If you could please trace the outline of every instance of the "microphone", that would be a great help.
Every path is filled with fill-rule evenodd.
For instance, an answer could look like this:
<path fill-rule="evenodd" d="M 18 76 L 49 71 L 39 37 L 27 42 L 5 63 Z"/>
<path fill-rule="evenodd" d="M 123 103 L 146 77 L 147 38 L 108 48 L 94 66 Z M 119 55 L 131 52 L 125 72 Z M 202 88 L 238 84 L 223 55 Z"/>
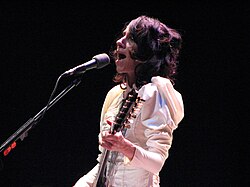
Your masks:
<path fill-rule="evenodd" d="M 96 68 L 96 69 L 100 69 L 104 67 L 110 63 L 110 59 L 108 55 L 104 53 L 100 54 L 99 54 L 93 57 L 92 60 L 91 60 L 87 62 L 77 66 L 63 73 L 62 76 L 68 76 L 72 75 L 85 73 L 88 70 Z"/>

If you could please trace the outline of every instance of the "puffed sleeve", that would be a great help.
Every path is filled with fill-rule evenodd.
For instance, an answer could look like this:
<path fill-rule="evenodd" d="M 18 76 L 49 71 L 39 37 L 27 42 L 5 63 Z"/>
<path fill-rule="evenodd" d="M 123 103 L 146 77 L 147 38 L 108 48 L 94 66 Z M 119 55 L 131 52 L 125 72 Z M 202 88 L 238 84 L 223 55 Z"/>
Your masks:
<path fill-rule="evenodd" d="M 178 105 L 183 106 L 182 99 L 178 95 L 175 99 L 168 99 L 174 97 L 170 95 L 175 92 L 173 87 L 167 86 L 164 77 L 162 81 L 161 77 L 160 80 L 155 80 L 151 83 L 144 86 L 140 89 L 138 94 L 145 102 L 141 110 L 141 123 L 144 128 L 145 147 L 135 145 L 136 149 L 134 156 L 129 163 L 133 166 L 142 168 L 155 174 L 159 173 L 166 160 L 168 156 L 168 152 L 171 146 L 172 142 L 172 135 L 174 130 L 177 126 L 181 119 L 179 116 L 177 121 L 172 114 L 170 106 L 176 106 L 178 101 Z M 184 117 L 184 111 L 182 107 L 178 112 L 176 109 L 176 115 Z"/>
<path fill-rule="evenodd" d="M 159 92 L 163 98 L 166 102 L 168 106 L 171 116 L 171 117 L 175 123 L 175 125 L 178 125 L 183 118 L 184 116 L 184 107 L 182 97 L 180 93 L 176 90 L 174 88 L 169 79 L 164 78 L 159 76 L 152 78 L 152 83 L 156 84 Z"/>

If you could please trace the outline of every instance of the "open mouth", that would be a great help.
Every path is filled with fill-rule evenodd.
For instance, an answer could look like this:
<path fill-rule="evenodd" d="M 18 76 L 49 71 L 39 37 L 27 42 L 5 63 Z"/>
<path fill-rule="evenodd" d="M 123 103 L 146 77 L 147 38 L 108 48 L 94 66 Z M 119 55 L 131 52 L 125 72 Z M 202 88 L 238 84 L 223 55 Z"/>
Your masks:
<path fill-rule="evenodd" d="M 117 58 L 118 60 L 122 60 L 122 59 L 126 58 L 126 55 L 122 54 L 117 54 Z"/>

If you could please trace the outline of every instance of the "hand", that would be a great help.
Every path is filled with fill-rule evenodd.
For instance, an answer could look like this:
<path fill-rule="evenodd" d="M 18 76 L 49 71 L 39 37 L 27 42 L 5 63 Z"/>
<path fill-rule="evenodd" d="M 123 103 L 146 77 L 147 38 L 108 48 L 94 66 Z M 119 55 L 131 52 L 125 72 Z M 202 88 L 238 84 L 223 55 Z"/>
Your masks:
<path fill-rule="evenodd" d="M 123 152 L 122 151 L 126 145 L 125 139 L 120 131 L 114 134 L 108 131 L 104 131 L 100 133 L 99 138 L 99 144 L 104 148 L 113 151 Z"/>
<path fill-rule="evenodd" d="M 121 152 L 122 143 L 124 142 L 124 138 L 121 132 L 115 133 L 113 134 L 109 131 L 111 131 L 111 128 L 110 128 L 113 124 L 114 123 L 110 120 L 106 120 L 106 124 L 110 127 L 103 131 L 99 134 L 99 144 L 106 149 L 113 151 L 117 151 Z"/>
<path fill-rule="evenodd" d="M 130 160 L 132 160 L 133 157 L 136 149 L 134 144 L 128 140 L 124 138 L 124 137 L 121 132 L 116 132 L 115 134 L 111 134 L 113 133 L 106 131 L 104 131 L 99 134 L 99 144 L 103 147 L 108 150 L 115 151 L 122 153 Z"/>

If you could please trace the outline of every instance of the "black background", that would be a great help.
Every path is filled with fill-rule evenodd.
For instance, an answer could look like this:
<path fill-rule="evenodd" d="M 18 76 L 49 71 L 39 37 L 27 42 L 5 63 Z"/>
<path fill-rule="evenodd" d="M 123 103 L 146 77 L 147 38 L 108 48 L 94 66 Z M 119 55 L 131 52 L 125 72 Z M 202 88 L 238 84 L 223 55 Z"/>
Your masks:
<path fill-rule="evenodd" d="M 0 37 L 1 77 L 1 101 L 0 144 L 4 141 L 30 118 L 35 116 L 46 104 L 60 74 L 69 69 L 91 59 L 94 55 L 108 52 L 112 43 L 123 27 L 124 23 L 144 14 L 158 18 L 168 25 L 182 32 L 184 42 L 181 54 L 176 89 L 182 93 L 185 106 L 185 117 L 174 134 L 174 139 L 170 154 L 161 173 L 161 186 L 230 186 L 246 184 L 245 174 L 248 169 L 247 163 L 240 164 L 243 159 L 245 147 L 239 142 L 244 134 L 239 134 L 242 124 L 242 120 L 247 116 L 242 113 L 245 103 L 241 86 L 242 81 L 241 62 L 245 63 L 243 50 L 246 34 L 247 17 L 249 13 L 246 5 L 242 3 L 228 2 L 223 3 L 207 1 L 203 2 L 161 1 L 142 2 L 130 1 L 86 1 L 81 3 L 44 1 L 6 2 L 2 1 L 0 8 L 0 17 L 1 33 Z M 50 187 L 65 186 L 72 186 L 78 179 L 95 165 L 98 151 L 98 140 L 99 118 L 102 104 L 107 92 L 114 84 L 112 80 L 115 71 L 113 63 L 100 70 L 95 69 L 87 72 L 83 75 L 81 83 L 67 94 L 49 110 L 37 126 L 29 131 L 28 136 L 23 141 L 17 140 L 17 147 L 5 157 L 1 156 L 0 186 L 23 186 L 31 187 L 46 186 Z M 71 78 L 65 78 L 60 81 L 57 94 L 61 91 L 71 82 Z"/>

